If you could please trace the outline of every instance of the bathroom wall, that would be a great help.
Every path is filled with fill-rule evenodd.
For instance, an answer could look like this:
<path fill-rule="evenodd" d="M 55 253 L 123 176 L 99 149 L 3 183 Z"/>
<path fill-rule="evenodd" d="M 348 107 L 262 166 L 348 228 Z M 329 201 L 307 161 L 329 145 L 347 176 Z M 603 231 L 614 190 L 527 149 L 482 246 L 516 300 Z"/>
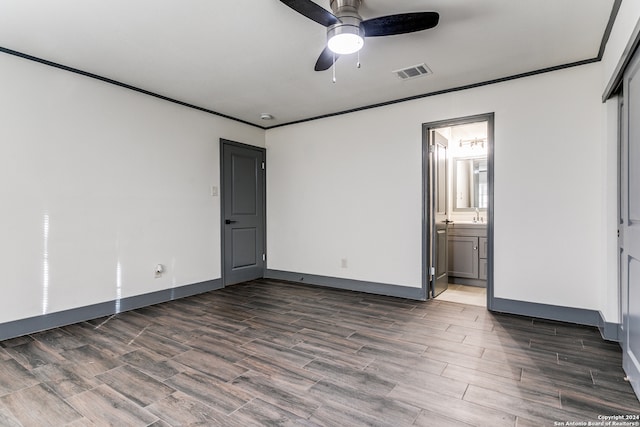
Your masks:
<path fill-rule="evenodd" d="M 487 157 L 488 149 L 488 142 L 473 145 L 469 144 L 470 140 L 476 139 L 480 140 L 488 138 L 488 132 L 486 122 L 466 125 L 460 125 L 447 128 L 449 133 L 448 137 L 449 141 L 448 154 L 448 205 L 449 219 L 455 222 L 487 221 L 487 208 L 478 208 L 478 214 L 473 210 L 456 210 L 456 203 L 459 198 L 466 198 L 470 197 L 469 191 L 473 188 L 465 188 L 464 195 L 456 194 L 456 184 L 464 186 L 464 182 L 457 182 L 456 171 L 456 158 L 462 158 Z M 465 206 L 467 201 L 463 201 Z"/>

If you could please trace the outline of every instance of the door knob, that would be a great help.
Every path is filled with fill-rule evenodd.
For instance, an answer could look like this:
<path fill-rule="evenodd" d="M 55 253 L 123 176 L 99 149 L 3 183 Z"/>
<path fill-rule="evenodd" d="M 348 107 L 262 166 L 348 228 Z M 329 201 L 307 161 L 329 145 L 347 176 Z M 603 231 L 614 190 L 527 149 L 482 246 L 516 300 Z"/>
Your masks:
<path fill-rule="evenodd" d="M 225 224 L 228 224 L 226 225 L 235 223 L 238 221 L 226 219 L 225 222 Z"/>

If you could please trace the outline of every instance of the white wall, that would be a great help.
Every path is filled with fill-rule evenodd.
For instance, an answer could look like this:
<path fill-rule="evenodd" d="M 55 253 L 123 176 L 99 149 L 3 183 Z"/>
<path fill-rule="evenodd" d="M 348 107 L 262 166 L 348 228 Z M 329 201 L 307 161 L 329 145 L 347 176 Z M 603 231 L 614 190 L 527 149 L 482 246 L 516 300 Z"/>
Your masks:
<path fill-rule="evenodd" d="M 267 131 L 267 236 L 268 268 L 273 269 L 420 287 L 420 251 L 421 239 L 419 228 L 421 217 L 421 157 L 420 126 L 398 126 L 396 115 L 390 115 L 388 109 L 376 109 L 363 114 L 352 114 Z M 347 258 L 348 269 L 341 268 L 341 258 Z"/>
<path fill-rule="evenodd" d="M 416 287 L 421 286 L 421 142 L 421 127 L 423 123 L 495 111 L 495 297 L 589 309 L 602 309 L 599 299 L 607 256 L 604 249 L 605 233 L 599 226 L 604 222 L 602 208 L 606 195 L 601 190 L 607 163 L 601 156 L 603 106 L 600 101 L 601 64 L 597 63 L 531 77 L 266 131 L 268 165 L 268 268 Z M 348 257 L 349 268 L 340 268 L 340 260 Z"/>
<path fill-rule="evenodd" d="M 203 281 L 220 278 L 219 198 L 210 197 L 210 185 L 219 185 L 219 137 L 264 146 L 264 131 L 77 75 L 7 55 L 0 55 L 0 118 L 0 195 L 2 202 L 0 213 L 0 270 L 2 274 L 2 297 L 0 301 L 0 323 Z M 163 263 L 168 270 L 161 279 L 154 279 L 154 266 Z"/>

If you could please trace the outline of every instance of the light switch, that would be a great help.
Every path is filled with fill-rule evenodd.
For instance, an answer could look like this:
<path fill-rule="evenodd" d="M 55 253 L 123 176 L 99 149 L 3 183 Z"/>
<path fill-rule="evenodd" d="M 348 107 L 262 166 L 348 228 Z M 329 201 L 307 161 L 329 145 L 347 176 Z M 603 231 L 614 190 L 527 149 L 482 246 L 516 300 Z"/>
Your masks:
<path fill-rule="evenodd" d="M 210 190 L 211 196 L 215 197 L 218 196 L 218 187 L 216 186 L 211 186 Z"/>

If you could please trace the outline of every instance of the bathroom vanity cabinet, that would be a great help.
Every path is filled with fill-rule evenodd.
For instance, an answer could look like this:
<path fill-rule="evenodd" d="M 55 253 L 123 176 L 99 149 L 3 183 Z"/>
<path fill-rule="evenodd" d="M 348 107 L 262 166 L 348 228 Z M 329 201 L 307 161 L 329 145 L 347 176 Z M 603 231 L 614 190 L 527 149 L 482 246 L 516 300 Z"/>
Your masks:
<path fill-rule="evenodd" d="M 450 283 L 455 283 L 486 287 L 487 271 L 487 228 L 485 223 L 454 223 L 449 225 L 448 234 L 448 271 Z"/>

